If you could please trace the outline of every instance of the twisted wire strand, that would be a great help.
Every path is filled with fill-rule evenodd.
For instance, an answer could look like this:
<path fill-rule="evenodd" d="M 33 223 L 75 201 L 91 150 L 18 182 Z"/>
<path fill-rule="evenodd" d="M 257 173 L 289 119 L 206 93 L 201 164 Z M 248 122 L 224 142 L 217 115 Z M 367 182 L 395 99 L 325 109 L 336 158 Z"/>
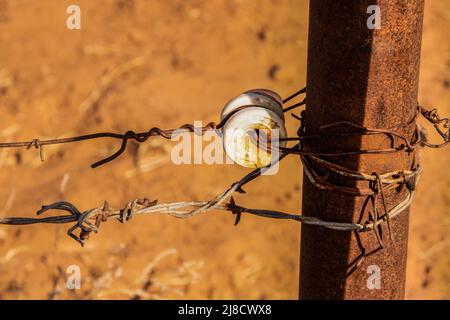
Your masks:
<path fill-rule="evenodd" d="M 147 206 L 137 201 L 138 205 L 134 207 L 133 215 L 161 214 L 165 214 L 182 219 L 189 218 L 199 214 L 214 210 L 245 213 L 267 218 L 293 220 L 308 224 L 320 226 L 330 229 L 345 231 L 366 231 L 374 229 L 374 225 L 378 225 L 386 221 L 388 216 L 391 218 L 396 216 L 410 205 L 413 197 L 413 192 L 409 192 L 405 198 L 396 206 L 389 211 L 387 216 L 383 216 L 374 223 L 370 222 L 364 224 L 358 223 L 332 222 L 325 221 L 314 217 L 271 210 L 263 209 L 255 209 L 239 206 L 231 201 L 224 204 L 218 204 L 205 210 L 198 211 L 195 209 L 204 208 L 212 203 L 209 201 L 173 202 Z M 64 224 L 79 221 L 83 223 L 90 220 L 95 221 L 100 214 L 105 211 L 104 207 L 97 207 L 79 214 L 75 214 L 37 218 L 0 217 L 0 224 L 7 225 L 24 225 L 40 223 L 57 224 Z M 121 220 L 123 215 L 124 209 L 108 211 L 107 219 L 114 219 Z M 57 206 L 51 206 L 55 210 L 62 210 Z M 93 228 L 91 224 L 92 231 L 97 231 L 99 228 Z"/>
<path fill-rule="evenodd" d="M 41 160 L 43 160 L 42 146 L 51 145 L 64 144 L 102 138 L 110 138 L 122 140 L 121 148 L 112 155 L 91 165 L 92 169 L 116 159 L 125 151 L 129 140 L 134 140 L 140 143 L 147 141 L 150 137 L 159 136 L 166 139 L 171 139 L 173 134 L 176 132 L 183 131 L 191 132 L 198 135 L 202 135 L 207 131 L 214 130 L 216 126 L 214 122 L 211 122 L 203 127 L 196 127 L 191 124 L 185 124 L 178 128 L 174 129 L 168 129 L 164 130 L 157 127 L 152 128 L 146 132 L 137 133 L 133 131 L 128 131 L 124 134 L 120 134 L 111 132 L 103 132 L 92 134 L 83 135 L 66 138 L 52 139 L 43 140 L 37 139 L 31 140 L 33 141 L 0 143 L 0 148 L 14 148 L 25 147 L 29 149 L 34 146 L 35 148 L 40 149 Z"/>
<path fill-rule="evenodd" d="M 92 231 L 97 233 L 101 223 L 113 219 L 124 222 L 130 219 L 135 215 L 166 214 L 178 218 L 189 218 L 196 215 L 216 210 L 230 212 L 236 216 L 235 226 L 239 223 L 242 214 L 245 213 L 266 218 L 290 220 L 340 231 L 367 231 L 372 230 L 382 223 L 396 216 L 410 206 L 413 198 L 413 191 L 409 191 L 404 199 L 396 206 L 374 221 L 363 224 L 359 223 L 331 222 L 308 216 L 264 209 L 255 209 L 237 206 L 231 194 L 237 190 L 242 182 L 238 182 L 217 197 L 209 201 L 176 202 L 159 204 L 155 201 L 150 201 L 146 199 L 137 199 L 130 202 L 122 210 L 113 210 L 106 201 L 103 207 L 95 208 L 82 212 L 72 204 L 65 202 L 59 202 L 43 207 L 38 212 L 38 215 L 51 210 L 67 211 L 71 214 L 39 218 L 0 217 L 0 225 L 25 225 L 41 223 L 54 224 L 76 223 L 67 231 L 68 235 L 84 246 L 85 242 Z M 73 232 L 80 228 L 80 236 L 76 236 Z M 223 203 L 227 198 L 231 198 L 229 202 Z"/>

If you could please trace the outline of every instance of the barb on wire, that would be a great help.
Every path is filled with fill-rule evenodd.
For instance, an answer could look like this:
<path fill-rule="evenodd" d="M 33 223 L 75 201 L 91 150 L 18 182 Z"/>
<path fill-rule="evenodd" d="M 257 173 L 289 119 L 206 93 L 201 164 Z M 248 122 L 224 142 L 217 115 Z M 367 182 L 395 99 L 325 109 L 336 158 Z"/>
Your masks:
<path fill-rule="evenodd" d="M 449 144 L 450 136 L 450 118 L 441 118 L 438 113 L 436 108 L 429 110 L 422 106 L 418 104 L 418 110 L 422 115 L 425 118 L 433 125 L 435 129 L 442 138 L 443 142 L 439 144 L 435 144 L 429 143 L 426 139 L 426 137 L 420 141 L 424 145 L 431 148 L 441 148 L 446 146 Z M 442 128 L 447 131 L 444 132 Z"/>

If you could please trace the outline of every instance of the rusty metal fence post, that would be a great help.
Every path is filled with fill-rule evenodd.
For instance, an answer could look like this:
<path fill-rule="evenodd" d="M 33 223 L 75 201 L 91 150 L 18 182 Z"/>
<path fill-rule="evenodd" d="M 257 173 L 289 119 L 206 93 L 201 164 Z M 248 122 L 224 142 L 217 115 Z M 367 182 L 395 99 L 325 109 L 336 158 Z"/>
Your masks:
<path fill-rule="evenodd" d="M 414 131 L 417 100 L 419 67 L 424 0 L 313 0 L 310 4 L 307 88 L 306 134 L 318 134 L 320 126 L 339 121 L 349 121 L 366 127 L 389 129 L 411 137 Z M 301 232 L 300 299 L 404 299 L 409 212 L 407 210 L 392 220 L 391 225 L 394 239 L 390 241 L 385 225 L 381 226 L 385 248 L 360 260 L 364 248 L 366 253 L 377 250 L 379 243 L 372 232 L 355 233 L 326 230 L 316 226 L 304 225 Z M 315 188 L 308 180 L 304 178 L 303 199 L 303 213 L 329 221 L 354 222 L 367 220 L 369 208 L 366 197 L 322 191 Z M 384 173 L 399 169 L 410 169 L 415 158 L 414 153 L 400 152 L 392 154 L 366 154 L 336 157 L 331 160 L 352 169 L 372 173 Z M 361 149 L 389 147 L 392 141 L 386 136 L 362 136 L 342 138 L 324 138 L 314 145 L 314 151 Z M 380 9 L 381 29 L 372 29 L 367 26 L 368 8 L 374 4 Z M 387 206 L 391 208 L 401 201 L 404 189 L 390 191 L 386 194 Z M 330 176 L 334 183 L 355 187 L 365 183 L 334 176 Z M 370 276 L 380 276 L 380 287 L 367 285 Z M 360 262 L 359 267 L 351 271 L 356 261 Z"/>

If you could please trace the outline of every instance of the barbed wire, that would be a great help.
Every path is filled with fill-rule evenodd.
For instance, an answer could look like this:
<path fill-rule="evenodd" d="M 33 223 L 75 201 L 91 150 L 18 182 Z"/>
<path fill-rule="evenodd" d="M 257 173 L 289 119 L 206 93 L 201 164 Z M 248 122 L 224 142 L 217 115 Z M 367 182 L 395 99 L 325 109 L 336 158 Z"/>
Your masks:
<path fill-rule="evenodd" d="M 66 233 L 83 246 L 91 232 L 98 232 L 101 223 L 111 219 L 126 222 L 135 215 L 163 213 L 178 218 L 187 218 L 215 210 L 224 211 L 235 214 L 235 225 L 239 224 L 242 214 L 250 214 L 267 218 L 293 220 L 334 230 L 360 232 L 373 230 L 380 244 L 380 248 L 385 247 L 378 227 L 386 221 L 391 239 L 390 219 L 401 213 L 411 204 L 416 186 L 422 170 L 419 163 L 413 163 L 411 170 L 401 170 L 380 174 L 370 174 L 353 170 L 324 159 L 324 157 L 346 156 L 356 154 L 378 154 L 398 152 L 412 152 L 418 147 L 441 148 L 449 144 L 449 119 L 440 117 L 435 109 L 429 110 L 419 105 L 411 123 L 415 122 L 417 116 L 421 115 L 432 124 L 443 140 L 443 143 L 435 144 L 429 142 L 425 129 L 417 125 L 411 140 L 404 135 L 391 130 L 368 128 L 349 122 L 337 122 L 322 126 L 320 135 L 305 135 L 305 110 L 299 116 L 292 114 L 294 118 L 300 121 L 300 126 L 297 132 L 298 137 L 288 137 L 283 140 L 298 142 L 292 147 L 278 147 L 279 157 L 266 167 L 253 170 L 216 197 L 208 201 L 158 203 L 147 199 L 136 199 L 127 203 L 125 207 L 119 210 L 113 210 L 106 201 L 103 206 L 83 211 L 71 203 L 63 201 L 44 206 L 38 211 L 37 216 L 52 210 L 65 211 L 69 214 L 39 218 L 11 217 L 0 217 L 0 225 L 24 225 L 45 223 L 58 224 L 75 223 Z M 367 196 L 372 200 L 373 212 L 369 212 L 369 220 L 364 223 L 333 222 L 321 220 L 315 217 L 269 210 L 248 208 L 237 205 L 233 197 L 234 192 L 245 193 L 243 186 L 255 179 L 290 154 L 300 155 L 305 175 L 312 184 L 319 189 L 334 192 L 346 193 L 356 196 Z M 217 125 L 212 121 L 202 128 L 187 124 L 175 129 L 162 129 L 155 127 L 146 132 L 137 133 L 129 130 L 124 134 L 104 132 L 66 138 L 42 140 L 37 139 L 21 142 L 0 143 L 0 148 L 36 147 L 43 161 L 42 146 L 49 145 L 62 144 L 102 138 L 112 138 L 122 140 L 121 147 L 112 155 L 93 164 L 93 168 L 107 163 L 117 158 L 126 150 L 128 141 L 133 140 L 141 143 L 156 135 L 169 140 L 176 131 L 185 131 L 200 135 L 211 130 L 219 131 L 233 114 L 249 106 L 242 106 L 234 110 Z M 315 152 L 308 141 L 329 136 L 338 137 L 364 136 L 365 135 L 384 135 L 393 139 L 391 148 L 360 150 L 346 150 L 327 152 Z M 407 190 L 403 200 L 388 211 L 385 199 L 385 191 L 405 185 Z M 345 178 L 365 181 L 369 183 L 367 188 L 342 186 L 328 181 L 331 173 L 337 174 Z M 288 112 L 307 103 L 306 97 L 303 100 L 284 108 L 282 112 Z M 283 100 L 284 104 L 307 92 L 305 87 Z M 325 129 L 347 127 L 357 130 L 353 132 L 330 132 Z M 384 214 L 380 216 L 375 204 L 377 197 L 381 197 Z M 402 141 L 398 146 L 393 145 L 395 140 Z M 80 236 L 74 234 L 76 229 L 80 229 Z"/>
<path fill-rule="evenodd" d="M 159 136 L 166 139 L 171 139 L 172 135 L 177 131 L 181 131 L 192 132 L 198 135 L 203 135 L 207 130 L 212 130 L 216 127 L 213 121 L 202 127 L 196 127 L 191 124 L 186 124 L 176 129 L 168 129 L 164 130 L 157 127 L 152 128 L 146 132 L 137 133 L 133 131 L 127 131 L 126 133 L 122 134 L 110 132 L 102 132 L 93 134 L 89 134 L 65 138 L 42 140 L 37 138 L 30 141 L 18 142 L 0 143 L 0 148 L 16 148 L 25 147 L 28 149 L 34 147 L 40 151 L 40 157 L 42 161 L 44 161 L 43 150 L 42 152 L 43 146 L 50 145 L 64 144 L 104 138 L 110 138 L 122 140 L 122 143 L 120 149 L 110 156 L 91 165 L 92 169 L 107 163 L 117 158 L 125 151 L 129 140 L 134 140 L 140 143 L 147 141 L 150 137 Z"/>
<path fill-rule="evenodd" d="M 248 208 L 237 205 L 232 195 L 235 191 L 245 193 L 242 187 L 260 175 L 266 168 L 254 170 L 248 174 L 225 191 L 214 198 L 208 201 L 177 202 L 158 204 L 156 200 L 152 201 L 148 199 L 136 199 L 127 203 L 123 209 L 117 210 L 112 209 L 106 200 L 102 207 L 98 207 L 84 211 L 79 210 L 76 206 L 68 202 L 62 201 L 43 206 L 36 214 L 40 215 L 51 210 L 67 211 L 71 214 L 39 218 L 0 217 L 0 224 L 9 225 L 25 225 L 41 223 L 54 224 L 76 223 L 68 231 L 68 235 L 84 246 L 85 241 L 92 232 L 98 232 L 101 223 L 111 219 L 116 219 L 123 223 L 137 215 L 156 214 L 166 214 L 178 218 L 187 218 L 215 210 L 226 211 L 230 212 L 236 216 L 235 225 L 240 222 L 241 215 L 245 213 L 267 218 L 293 220 L 307 224 L 319 226 L 334 230 L 347 231 L 365 231 L 372 230 L 385 221 L 396 216 L 411 204 L 413 196 L 413 190 L 409 191 L 405 199 L 383 216 L 373 221 L 364 224 L 356 223 L 328 222 L 314 217 L 263 209 L 256 209 Z M 80 237 L 74 234 L 75 229 L 80 229 Z M 223 203 L 229 198 L 229 202 Z"/>

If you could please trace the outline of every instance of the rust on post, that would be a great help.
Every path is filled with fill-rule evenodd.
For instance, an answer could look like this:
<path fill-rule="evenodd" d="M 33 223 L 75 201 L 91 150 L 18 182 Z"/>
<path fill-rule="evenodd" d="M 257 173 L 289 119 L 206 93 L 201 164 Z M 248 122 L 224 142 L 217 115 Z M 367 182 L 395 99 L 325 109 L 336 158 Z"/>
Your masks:
<path fill-rule="evenodd" d="M 391 130 L 409 137 L 413 137 L 417 104 L 418 82 L 424 0 L 315 0 L 310 3 L 306 122 L 306 135 L 322 133 L 320 126 L 346 120 L 366 127 Z M 404 299 L 408 232 L 408 209 L 390 221 L 394 239 L 390 240 L 386 223 L 380 228 L 385 249 L 379 250 L 380 245 L 373 232 L 340 232 L 304 224 L 301 232 L 300 299 Z M 303 214 L 329 221 L 348 222 L 368 221 L 373 208 L 368 197 L 322 191 L 314 187 L 307 179 L 303 179 Z M 414 152 L 402 152 L 388 154 L 366 154 L 335 157 L 326 159 L 355 170 L 380 174 L 396 170 L 409 170 L 416 160 Z M 377 135 L 359 137 L 321 138 L 313 144 L 313 151 L 348 150 L 389 147 L 396 138 Z M 386 206 L 391 209 L 402 200 L 406 191 L 404 186 L 385 192 Z M 380 7 L 381 29 L 371 29 L 367 27 L 368 9 L 372 4 Z M 367 187 L 367 182 L 358 182 L 333 175 L 328 178 L 336 184 L 351 187 Z M 379 271 L 380 287 L 370 285 L 370 276 L 377 276 Z M 350 129 L 343 126 L 324 129 L 336 132 Z M 383 203 L 378 199 L 375 205 L 382 211 Z"/>

